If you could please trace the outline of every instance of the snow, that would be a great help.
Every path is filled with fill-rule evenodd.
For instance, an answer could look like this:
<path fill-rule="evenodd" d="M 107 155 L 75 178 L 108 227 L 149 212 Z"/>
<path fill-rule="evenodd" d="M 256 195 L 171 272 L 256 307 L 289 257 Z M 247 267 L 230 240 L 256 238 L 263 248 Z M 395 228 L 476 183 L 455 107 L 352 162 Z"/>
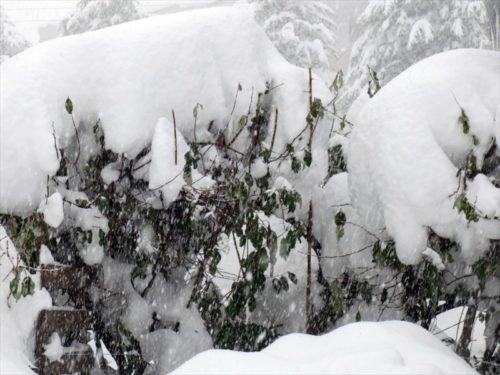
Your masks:
<path fill-rule="evenodd" d="M 143 333 L 140 338 L 141 348 L 145 360 L 149 362 L 153 361 L 151 368 L 152 373 L 163 374 L 167 373 L 198 353 L 213 347 L 212 340 L 205 327 L 197 308 L 194 304 L 187 308 L 192 289 L 186 286 L 182 273 L 174 274 L 168 284 L 163 276 L 157 276 L 151 290 L 146 299 L 164 328 L 150 333 Z M 174 328 L 177 323 L 179 328 Z"/>
<path fill-rule="evenodd" d="M 82 139 L 92 133 L 92 128 L 99 118 L 105 134 L 106 147 L 131 158 L 151 143 L 158 119 L 175 111 L 178 132 L 189 142 L 193 139 L 193 108 L 199 103 L 203 105 L 197 116 L 197 140 L 207 140 L 209 121 L 216 120 L 212 130 L 223 129 L 229 124 L 227 131 L 231 137 L 236 133 L 238 120 L 247 113 L 250 101 L 255 105 L 257 93 L 264 91 L 266 82 L 283 85 L 273 91 L 273 106 L 288 109 L 280 112 L 274 149 L 278 153 L 301 130 L 307 111 L 308 72 L 286 62 L 252 18 L 252 14 L 246 5 L 198 10 L 136 21 L 96 31 L 49 41 L 38 45 L 1 64 L 0 111 L 0 212 L 27 214 L 35 208 L 44 197 L 48 176 L 54 176 L 59 164 L 54 142 L 62 149 L 75 144 L 72 119 L 63 106 L 68 96 L 73 102 L 73 117 Z M 319 79 L 313 81 L 315 96 L 327 95 L 327 89 Z M 242 151 L 247 145 L 245 137 L 240 137 L 232 146 Z M 242 89 L 235 104 L 235 96 L 239 85 Z"/>
<path fill-rule="evenodd" d="M 430 248 L 426 248 L 422 253 L 424 257 L 429 259 L 434 266 L 439 270 L 441 270 L 441 271 L 445 269 L 445 266 L 442 260 L 442 259 L 438 253 Z"/>
<path fill-rule="evenodd" d="M 410 31 L 407 48 L 410 49 L 416 44 L 421 43 L 427 44 L 433 40 L 433 34 L 431 25 L 427 19 L 421 19 L 415 22 Z"/>
<path fill-rule="evenodd" d="M 488 248 L 489 240 L 500 238 L 500 221 L 481 217 L 477 222 L 468 222 L 455 206 L 460 183 L 458 169 L 462 167 L 471 155 L 475 156 L 479 169 L 498 132 L 497 106 L 500 101 L 500 56 L 498 52 L 468 49 L 445 52 L 420 61 L 397 77 L 384 87 L 355 113 L 348 114 L 354 124 L 349 143 L 348 159 L 349 181 L 352 202 L 367 229 L 377 232 L 385 228 L 390 236 L 395 239 L 398 256 L 403 263 L 416 264 L 427 247 L 427 226 L 440 236 L 456 240 L 461 246 L 461 254 L 466 261 L 473 262 Z M 486 214 L 495 215 L 499 209 L 499 190 L 484 176 L 480 174 L 474 178 L 467 193 L 473 205 Z M 461 116 L 461 107 L 468 117 L 470 128 L 466 135 L 457 119 Z"/>
<path fill-rule="evenodd" d="M 54 264 L 56 263 L 51 252 L 47 246 L 42 244 L 40 248 L 40 252 L 39 259 L 40 264 Z"/>
<path fill-rule="evenodd" d="M 105 301 L 109 308 L 122 310 L 123 314 L 122 320 L 125 325 L 139 341 L 144 359 L 149 363 L 153 373 L 167 373 L 183 362 L 200 352 L 212 348 L 212 341 L 194 304 L 186 309 L 192 290 L 192 284 L 185 281 L 183 272 L 173 271 L 167 284 L 162 274 L 157 274 L 144 298 L 138 292 L 132 285 L 130 276 L 133 266 L 105 257 L 103 261 L 104 279 L 104 287 L 108 290 L 117 292 L 115 297 Z M 149 331 L 154 323 L 156 328 L 154 332 Z M 156 322 L 151 318 L 156 313 Z M 135 281 L 136 288 L 139 283 Z"/>
<path fill-rule="evenodd" d="M 160 118 L 156 126 L 153 137 L 151 156 L 151 163 L 149 171 L 149 188 L 153 190 L 157 189 L 161 189 L 163 199 L 167 205 L 175 200 L 184 184 L 183 174 L 184 162 L 184 155 L 189 151 L 189 147 L 181 134 L 174 135 L 174 125 L 165 118 Z"/>
<path fill-rule="evenodd" d="M 58 192 L 56 192 L 41 202 L 40 206 L 38 211 L 42 213 L 44 218 L 45 223 L 54 228 L 57 228 L 62 222 L 64 218 L 63 205 L 63 200 L 61 194 Z"/>
<path fill-rule="evenodd" d="M 101 177 L 104 183 L 108 185 L 118 180 L 120 176 L 119 166 L 118 163 L 110 163 L 103 168 L 101 172 Z"/>
<path fill-rule="evenodd" d="M 62 357 L 64 354 L 64 348 L 62 344 L 61 339 L 58 333 L 54 332 L 52 335 L 49 339 L 48 343 L 44 345 L 44 350 L 45 348 L 44 354 L 49 360 L 50 362 L 59 361 L 60 361 Z"/>
<path fill-rule="evenodd" d="M 273 215 L 268 217 L 259 212 L 258 217 L 263 226 L 267 226 L 278 235 L 278 245 L 276 259 L 272 260 L 265 271 L 266 283 L 264 290 L 256 295 L 257 305 L 250 318 L 252 322 L 258 323 L 278 320 L 281 324 L 280 329 L 284 332 L 300 332 L 304 330 L 306 321 L 305 310 L 305 299 L 301 297 L 306 294 L 306 275 L 304 271 L 304 266 L 307 261 L 307 242 L 305 238 L 300 239 L 287 257 L 281 256 L 280 243 L 292 226 Z M 218 244 L 221 257 L 218 267 L 218 272 L 212 281 L 218 288 L 221 295 L 227 295 L 231 289 L 232 284 L 241 278 L 239 258 L 239 254 L 246 252 L 251 253 L 255 249 L 250 242 L 244 247 L 239 247 L 240 238 L 235 235 L 234 239 L 223 234 Z M 272 279 L 287 275 L 288 271 L 295 274 L 297 279 L 297 283 L 288 282 L 290 289 L 277 293 L 273 286 Z M 314 303 L 318 304 L 322 303 L 319 297 L 320 286 L 313 280 L 311 291 Z M 311 266 L 313 274 L 317 273 L 319 266 L 317 257 L 313 256 Z"/>
<path fill-rule="evenodd" d="M 457 307 L 437 315 L 433 321 L 429 329 L 437 338 L 442 339 L 453 340 L 452 343 L 457 343 L 461 336 L 468 307 L 464 306 L 462 307 Z M 477 312 L 476 317 L 471 336 L 471 343 L 469 348 L 471 352 L 471 355 L 475 355 L 478 358 L 482 357 L 486 347 L 484 334 L 485 330 L 485 322 L 480 320 L 479 317 L 480 312 Z"/>
<path fill-rule="evenodd" d="M 490 218 L 500 218 L 500 189 L 496 189 L 488 178 L 482 174 L 478 174 L 468 185 L 467 197 L 470 202 L 474 202 L 476 209 L 483 215 Z"/>
<path fill-rule="evenodd" d="M 260 352 L 252 353 L 235 352 L 224 350 L 212 350 L 201 353 L 175 370 L 172 374 L 255 374 L 316 374 L 320 373 L 341 374 L 477 374 L 472 368 L 436 338 L 419 326 L 406 322 L 388 321 L 386 322 L 363 322 L 350 324 L 321 336 L 313 336 L 302 334 L 292 334 L 282 337 Z"/>

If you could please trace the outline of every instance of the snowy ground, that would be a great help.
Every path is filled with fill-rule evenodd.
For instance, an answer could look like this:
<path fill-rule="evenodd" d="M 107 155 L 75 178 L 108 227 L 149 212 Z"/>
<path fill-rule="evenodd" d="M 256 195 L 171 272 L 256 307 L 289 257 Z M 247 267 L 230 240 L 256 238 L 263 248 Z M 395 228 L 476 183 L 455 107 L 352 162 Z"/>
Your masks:
<path fill-rule="evenodd" d="M 322 336 L 311 336 L 303 334 L 290 334 L 279 339 L 261 352 L 247 353 L 219 350 L 212 350 L 201 353 L 177 369 L 172 374 L 180 375 L 195 374 L 321 374 L 416 374 L 423 375 L 452 374 L 477 374 L 472 368 L 431 334 L 416 325 L 404 322 L 389 321 L 379 323 L 363 322 L 350 324 Z"/>

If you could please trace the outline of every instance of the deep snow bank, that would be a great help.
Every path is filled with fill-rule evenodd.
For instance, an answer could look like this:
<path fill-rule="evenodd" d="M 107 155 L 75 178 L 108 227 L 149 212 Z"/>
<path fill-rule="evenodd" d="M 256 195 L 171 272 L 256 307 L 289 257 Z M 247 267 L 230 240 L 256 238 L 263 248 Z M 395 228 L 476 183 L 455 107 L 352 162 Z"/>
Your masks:
<path fill-rule="evenodd" d="M 37 207 L 45 191 L 47 176 L 54 174 L 59 166 L 54 143 L 54 131 L 59 147 L 65 148 L 74 140 L 75 130 L 63 103 L 70 96 L 74 105 L 74 116 L 83 144 L 96 121 L 100 118 L 105 134 L 107 147 L 118 153 L 134 155 L 150 142 L 159 117 L 171 118 L 171 109 L 175 110 L 179 129 L 188 141 L 193 139 L 193 109 L 198 102 L 204 106 L 198 112 L 197 140 L 203 140 L 211 120 L 216 121 L 211 129 L 212 133 L 227 127 L 230 134 L 236 133 L 240 117 L 247 114 L 249 106 L 257 103 L 257 93 L 265 90 L 266 80 L 281 87 L 273 91 L 273 105 L 281 109 L 274 150 L 278 151 L 302 129 L 308 108 L 307 92 L 308 82 L 307 72 L 288 63 L 276 50 L 265 34 L 253 20 L 248 8 L 243 6 L 200 10 L 146 19 L 80 35 L 57 39 L 37 45 L 1 65 L 0 100 L 0 212 L 26 213 Z M 315 96 L 326 94 L 328 90 L 316 79 Z M 245 139 L 241 136 L 233 147 L 243 147 Z M 239 83 L 242 89 L 232 111 Z M 83 147 L 82 155 L 93 151 Z"/>
<path fill-rule="evenodd" d="M 488 246 L 488 239 L 500 238 L 500 191 L 482 173 L 467 182 L 466 196 L 481 218 L 476 222 L 469 222 L 456 206 L 457 197 L 464 191 L 459 171 L 474 155 L 478 169 L 481 168 L 485 155 L 500 138 L 500 52 L 470 49 L 445 52 L 423 60 L 408 69 L 385 86 L 372 99 L 361 98 L 362 105 L 355 104 L 349 118 L 355 124 L 351 135 L 348 157 L 349 181 L 352 203 L 368 228 L 378 233 L 385 228 L 396 242 L 398 256 L 405 264 L 417 263 L 427 245 L 427 227 L 432 228 L 438 235 L 456 240 L 460 243 L 464 259 L 471 261 L 478 257 Z M 462 108 L 467 117 L 469 129 L 465 129 L 459 120 Z"/>
<path fill-rule="evenodd" d="M 290 334 L 279 339 L 261 352 L 253 353 L 236 352 L 224 350 L 210 350 L 202 353 L 193 358 L 174 371 L 173 374 L 288 374 L 444 374 L 477 374 L 471 367 L 437 339 L 421 327 L 407 322 L 388 321 L 379 323 L 369 322 L 354 323 L 335 330 L 322 336 L 312 336 L 304 334 Z"/>

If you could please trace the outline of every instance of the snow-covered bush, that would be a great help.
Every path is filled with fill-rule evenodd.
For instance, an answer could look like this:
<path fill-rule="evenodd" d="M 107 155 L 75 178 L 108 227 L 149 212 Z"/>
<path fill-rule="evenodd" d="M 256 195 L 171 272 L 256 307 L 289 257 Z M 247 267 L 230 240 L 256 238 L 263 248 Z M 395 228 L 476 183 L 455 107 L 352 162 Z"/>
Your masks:
<path fill-rule="evenodd" d="M 457 50 L 432 56 L 411 67 L 380 90 L 373 98 L 361 98 L 362 105 L 353 104 L 357 111 L 348 115 L 355 125 L 349 140 L 348 166 L 352 204 L 357 210 L 363 226 L 382 239 L 391 238 L 395 240 L 390 263 L 378 258 L 382 248 L 374 250 L 374 261 L 403 273 L 402 283 L 405 287 L 415 285 L 405 292 L 406 297 L 428 299 L 426 303 L 433 312 L 421 307 L 414 309 L 413 320 L 428 321 L 440 308 L 451 308 L 459 300 L 468 305 L 473 323 L 476 310 L 486 312 L 488 325 L 494 328 L 499 323 L 495 299 L 499 295 L 493 292 L 492 300 L 481 298 L 498 285 L 498 257 L 500 233 L 500 191 L 498 181 L 499 156 L 498 151 L 498 124 L 500 95 L 499 52 L 476 50 Z M 406 264 L 424 264 L 422 281 L 414 284 L 418 278 L 419 266 L 416 274 L 399 262 Z M 461 355 L 468 356 L 463 347 L 465 338 L 456 345 Z M 464 277 L 471 277 L 466 283 L 455 282 Z M 410 298 L 404 305 L 414 306 Z"/>
<path fill-rule="evenodd" d="M 278 336 L 293 331 L 321 333 L 354 320 L 407 319 L 428 328 L 438 312 L 469 304 L 467 320 L 478 311 L 486 321 L 489 357 L 495 357 L 494 328 L 496 313 L 486 309 L 494 305 L 498 245 L 495 241 L 497 189 L 489 179 L 499 171 L 491 137 L 498 139 L 492 113 L 496 112 L 498 82 L 490 75 L 497 67 L 488 53 L 457 51 L 453 57 L 463 62 L 454 70 L 454 62 L 438 56 L 413 68 L 383 89 L 374 85 L 371 99 L 365 94 L 345 117 L 337 111 L 337 101 L 343 85 L 343 74 L 337 74 L 330 91 L 315 74 L 286 62 L 254 20 L 248 6 L 195 11 L 143 20 L 44 43 L 2 65 L 0 87 L 0 219 L 18 248 L 22 262 L 36 274 L 40 262 L 103 265 L 102 287 L 94 295 L 96 345 L 102 340 L 116 358 L 121 371 L 166 373 L 197 353 L 211 347 L 250 350 L 262 349 Z M 33 285 L 19 272 L 16 296 L 31 294 Z M 456 348 L 466 358 L 469 339 L 467 322 Z M 469 248 L 471 257 L 472 268 L 460 258 Z M 408 236 L 417 233 L 412 242 L 400 234 L 401 225 Z M 474 249 L 475 242 L 485 252 L 476 254 Z M 480 65 L 482 69 L 470 73 L 469 68 Z"/>
<path fill-rule="evenodd" d="M 2 67 L 1 97 L 2 103 L 1 175 L 1 218 L 12 232 L 18 215 L 34 216 L 33 227 L 22 227 L 20 239 L 26 234 L 37 239 L 35 243 L 18 242 L 24 256 L 36 270 L 39 260 L 32 256 L 44 243 L 56 261 L 73 264 L 104 264 L 104 288 L 97 299 L 95 335 L 109 347 L 122 371 L 143 371 L 151 361 L 150 371 L 166 372 L 190 356 L 210 346 L 251 350 L 263 347 L 284 331 L 303 330 L 314 314 L 312 303 L 317 300 L 316 281 L 317 262 L 312 256 L 312 220 L 301 221 L 302 200 L 306 200 L 305 213 L 312 204 L 286 180 L 316 164 L 312 149 L 313 133 L 318 135 L 317 143 L 326 143 L 320 124 L 325 116 L 320 98 L 328 91 L 309 71 L 292 66 L 281 57 L 245 9 L 206 10 L 172 17 L 138 22 L 76 37 L 56 40 L 34 47 L 32 55 Z M 134 67 L 151 73 L 149 78 L 143 75 L 136 80 L 137 93 L 119 97 L 134 81 L 130 74 L 116 75 L 124 67 L 121 55 L 130 53 L 119 42 L 127 33 L 131 44 L 141 42 L 144 53 L 137 53 Z M 25 93 L 41 85 L 50 90 L 26 100 Z M 82 61 L 80 53 L 88 43 L 93 46 L 94 55 Z M 301 266 L 306 256 L 295 253 L 298 249 L 309 254 L 309 277 Z M 177 43 L 163 44 L 163 34 L 177 37 Z M 31 172 L 24 180 L 14 171 L 19 167 Z M 116 64 L 98 56 L 112 51 Z M 22 106 L 37 113 L 30 118 L 21 114 Z M 149 79 L 151 89 L 147 98 L 142 91 Z M 29 139 L 21 136 L 34 130 L 39 135 Z M 91 72 L 88 64 L 104 64 Z M 154 343 L 165 340 L 163 351 Z M 204 72 L 200 77 L 184 72 Z M 31 64 L 32 58 L 45 63 Z"/>

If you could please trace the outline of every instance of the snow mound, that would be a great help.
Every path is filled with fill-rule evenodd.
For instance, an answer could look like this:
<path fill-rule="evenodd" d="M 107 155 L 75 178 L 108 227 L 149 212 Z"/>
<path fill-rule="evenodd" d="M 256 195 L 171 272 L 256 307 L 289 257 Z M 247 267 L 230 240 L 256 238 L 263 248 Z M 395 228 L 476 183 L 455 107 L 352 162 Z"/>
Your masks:
<path fill-rule="evenodd" d="M 260 27 L 254 22 L 250 8 L 243 6 L 211 8 L 144 19 L 96 31 L 49 41 L 34 47 L 1 64 L 0 101 L 0 176 L 0 212 L 25 214 L 36 208 L 43 197 L 48 176 L 55 175 L 59 162 L 56 147 L 67 148 L 76 144 L 73 123 L 64 106 L 67 96 L 72 100 L 75 124 L 82 140 L 91 137 L 92 128 L 99 118 L 105 134 L 106 148 L 133 157 L 151 143 L 156 124 L 161 117 L 171 118 L 171 110 L 175 111 L 178 130 L 188 142 L 193 140 L 194 108 L 197 108 L 197 140 L 202 141 L 223 128 L 231 137 L 237 132 L 241 117 L 247 115 L 250 104 L 255 107 L 258 94 L 272 87 L 273 105 L 281 109 L 274 151 L 280 151 L 302 129 L 308 109 L 307 91 L 308 79 L 307 71 L 290 64 L 279 54 Z M 326 95 L 328 91 L 321 81 L 314 79 L 314 96 Z M 241 137 L 232 145 L 239 150 L 246 146 L 245 137 Z M 82 146 L 82 160 L 91 147 Z"/>
<path fill-rule="evenodd" d="M 488 239 L 500 239 L 500 222 L 497 217 L 500 207 L 500 191 L 483 175 L 478 173 L 472 181 L 466 181 L 467 188 L 464 195 L 461 171 L 468 162 L 475 159 L 478 169 L 482 166 L 485 156 L 500 139 L 500 53 L 492 51 L 465 49 L 445 52 L 426 59 L 412 66 L 385 86 L 372 99 L 363 98 L 364 106 L 355 105 L 356 113 L 349 114 L 355 126 L 351 135 L 348 156 L 349 181 L 353 205 L 364 220 L 364 225 L 376 233 L 386 228 L 389 235 L 395 239 L 398 257 L 406 264 L 417 264 L 427 246 L 428 227 L 439 235 L 459 241 L 464 259 L 469 262 L 478 258 L 489 245 Z M 457 206 L 457 200 L 463 195 L 479 214 L 478 220 L 470 220 Z M 461 123 L 464 113 L 468 120 L 468 127 Z"/>
<path fill-rule="evenodd" d="M 361 322 L 347 325 L 322 336 L 312 336 L 304 334 L 290 334 L 279 339 L 261 352 L 251 353 L 236 352 L 225 350 L 209 350 L 198 355 L 175 370 L 172 374 L 285 374 L 433 374 L 477 374 L 471 367 L 431 334 L 418 326 L 407 322 L 388 321 L 379 323 L 371 322 Z"/>
<path fill-rule="evenodd" d="M 43 213 L 44 220 L 50 227 L 57 228 L 61 224 L 64 218 L 63 205 L 63 201 L 62 197 L 60 193 L 56 192 L 46 199 L 42 201 L 39 208 L 39 212 Z"/>

